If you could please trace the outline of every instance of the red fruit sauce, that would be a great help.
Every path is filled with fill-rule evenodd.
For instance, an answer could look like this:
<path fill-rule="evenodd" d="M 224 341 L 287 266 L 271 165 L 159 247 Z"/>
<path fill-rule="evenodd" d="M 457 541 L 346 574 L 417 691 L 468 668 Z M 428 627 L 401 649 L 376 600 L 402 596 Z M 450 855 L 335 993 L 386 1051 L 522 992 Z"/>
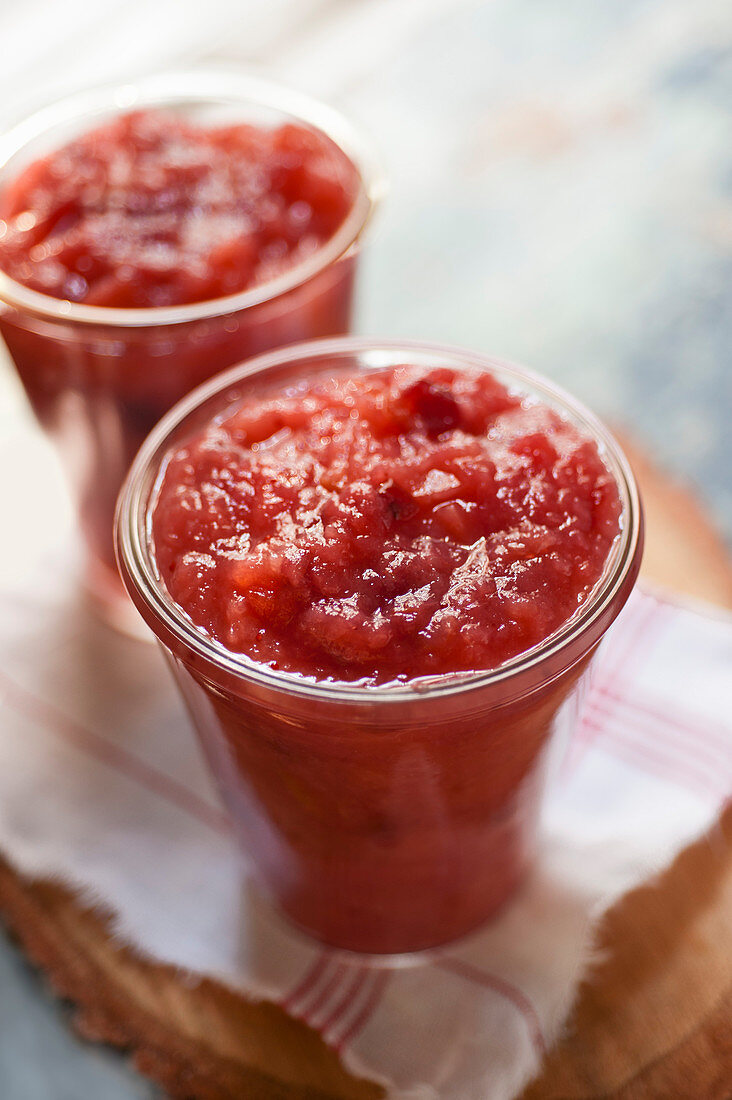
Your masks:
<path fill-rule="evenodd" d="M 302 382 L 285 390 L 247 400 L 169 457 L 153 515 L 154 552 L 167 589 L 192 620 L 228 648 L 274 668 L 319 679 L 380 684 L 423 676 L 494 668 L 543 641 L 571 617 L 597 582 L 619 529 L 620 506 L 616 484 L 595 445 L 553 409 L 507 389 L 488 373 L 406 367 Z"/>
<path fill-rule="evenodd" d="M 357 170 L 343 152 L 325 135 L 293 123 L 271 130 L 240 124 L 213 129 L 203 128 L 167 111 L 144 110 L 117 117 L 28 166 L 0 195 L 0 220 L 6 224 L 0 243 L 0 267 L 15 280 L 48 295 L 90 305 L 133 308 L 173 306 L 228 296 L 267 281 L 308 257 L 336 232 L 352 207 L 358 188 Z"/>

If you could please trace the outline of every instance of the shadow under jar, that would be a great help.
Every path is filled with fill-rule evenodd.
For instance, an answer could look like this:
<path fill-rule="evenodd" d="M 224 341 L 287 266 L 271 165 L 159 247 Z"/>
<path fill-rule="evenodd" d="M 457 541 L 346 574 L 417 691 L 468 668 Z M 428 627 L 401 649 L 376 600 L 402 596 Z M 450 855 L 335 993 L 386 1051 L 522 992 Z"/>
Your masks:
<path fill-rule="evenodd" d="M 513 895 L 529 867 L 535 846 L 549 747 L 558 732 L 569 737 L 578 710 L 580 686 L 596 647 L 627 600 L 639 571 L 642 548 L 642 517 L 637 488 L 625 457 L 602 424 L 564 392 L 522 369 L 456 349 L 348 338 L 315 342 L 263 356 L 231 370 L 189 395 L 159 424 L 138 454 L 119 500 L 116 530 L 119 566 L 128 591 L 167 656 L 243 848 L 265 890 L 295 924 L 326 944 L 358 952 L 391 954 L 423 950 L 452 940 L 479 926 Z M 214 418 L 219 425 L 244 401 L 313 379 L 383 371 L 407 363 L 425 371 L 488 372 L 512 393 L 552 408 L 594 446 L 618 494 L 618 530 L 595 584 L 567 620 L 541 642 L 489 670 L 414 677 L 406 681 L 369 684 L 316 678 L 278 669 L 226 648 L 175 603 L 162 577 L 153 534 L 153 518 L 174 452 L 196 439 Z"/>
<path fill-rule="evenodd" d="M 340 225 L 318 248 L 265 280 L 238 292 L 182 304 L 135 308 L 89 304 L 43 293 L 10 277 L 0 264 L 0 329 L 37 418 L 57 446 L 75 499 L 87 555 L 85 583 L 101 612 L 116 625 L 128 629 L 136 624 L 115 567 L 112 531 L 115 501 L 123 479 L 140 444 L 160 417 L 191 389 L 224 368 L 266 350 L 305 339 L 347 332 L 350 328 L 356 266 L 363 233 L 384 186 L 367 143 L 338 112 L 303 95 L 256 78 L 198 71 L 146 78 L 132 84 L 93 90 L 74 96 L 39 111 L 5 135 L 0 144 L 0 196 L 25 168 L 91 131 L 133 111 L 160 110 L 203 129 L 249 125 L 268 131 L 291 124 L 324 137 L 355 171 L 354 199 Z"/>

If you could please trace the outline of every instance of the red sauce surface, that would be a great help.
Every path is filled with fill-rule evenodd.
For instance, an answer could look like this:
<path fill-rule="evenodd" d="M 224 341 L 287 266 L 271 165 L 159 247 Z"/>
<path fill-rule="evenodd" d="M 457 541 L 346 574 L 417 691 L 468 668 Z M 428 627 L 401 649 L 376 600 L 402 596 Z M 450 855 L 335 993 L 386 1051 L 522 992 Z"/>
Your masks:
<path fill-rule="evenodd" d="M 619 528 L 620 505 L 615 482 L 593 444 L 553 410 L 507 390 L 489 374 L 404 368 L 307 381 L 278 393 L 249 400 L 170 456 L 153 515 L 154 546 L 161 574 L 173 598 L 195 622 L 229 648 L 275 668 L 322 679 L 379 683 L 458 671 L 490 669 L 541 642 L 573 614 L 597 581 Z"/>
<path fill-rule="evenodd" d="M 245 124 L 207 130 L 168 112 L 147 110 L 124 115 L 84 135 L 26 168 L 0 196 L 0 267 L 15 280 L 45 294 L 91 305 L 135 308 L 186 304 L 232 294 L 265 282 L 309 256 L 336 232 L 352 207 L 358 189 L 357 171 L 349 159 L 323 134 L 292 123 L 269 131 Z"/>

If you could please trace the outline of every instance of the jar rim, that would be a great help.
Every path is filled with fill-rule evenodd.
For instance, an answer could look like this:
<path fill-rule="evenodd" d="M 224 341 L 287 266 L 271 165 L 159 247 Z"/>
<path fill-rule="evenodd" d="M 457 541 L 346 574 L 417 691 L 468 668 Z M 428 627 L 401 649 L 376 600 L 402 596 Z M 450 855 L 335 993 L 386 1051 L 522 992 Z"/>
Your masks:
<path fill-rule="evenodd" d="M 233 294 L 182 305 L 134 308 L 87 305 L 53 297 L 23 285 L 0 268 L 0 304 L 47 321 L 118 328 L 157 327 L 211 319 L 270 302 L 304 284 L 355 248 L 386 191 L 386 179 L 371 141 L 338 110 L 309 95 L 259 75 L 227 72 L 219 69 L 196 68 L 155 74 L 135 81 L 94 86 L 37 109 L 0 137 L 0 174 L 27 145 L 58 126 L 86 118 L 90 124 L 132 110 L 147 107 L 168 108 L 222 103 L 239 104 L 274 110 L 295 121 L 302 122 L 330 138 L 355 166 L 360 181 L 359 192 L 346 218 L 336 232 L 311 255 L 273 279 Z"/>
<path fill-rule="evenodd" d="M 216 671 L 251 684 L 313 699 L 358 703 L 396 702 L 455 694 L 496 684 L 509 688 L 516 677 L 540 666 L 551 668 L 550 682 L 581 658 L 562 661 L 570 646 L 581 639 L 584 643 L 580 657 L 595 645 L 627 600 L 638 573 L 643 543 L 643 514 L 639 492 L 629 462 L 612 434 L 593 413 L 559 386 L 512 362 L 449 345 L 407 340 L 380 340 L 361 337 L 339 337 L 303 342 L 263 354 L 228 369 L 194 389 L 160 420 L 138 452 L 119 495 L 115 523 L 115 538 L 118 566 L 131 598 L 160 641 L 168 647 L 195 654 L 196 661 L 215 675 Z M 377 685 L 343 681 L 324 681 L 268 667 L 242 653 L 232 652 L 197 626 L 170 596 L 156 568 L 150 525 L 151 504 L 159 482 L 163 460 L 173 444 L 171 438 L 205 404 L 272 368 L 322 359 L 356 357 L 370 358 L 367 370 L 431 360 L 433 365 L 488 371 L 526 396 L 536 396 L 570 418 L 596 445 L 616 484 L 622 507 L 619 533 L 605 563 L 603 573 L 573 615 L 538 644 L 492 669 L 451 673 Z M 233 410 L 242 398 L 240 392 L 227 403 Z M 227 410 L 224 400 L 218 414 Z"/>

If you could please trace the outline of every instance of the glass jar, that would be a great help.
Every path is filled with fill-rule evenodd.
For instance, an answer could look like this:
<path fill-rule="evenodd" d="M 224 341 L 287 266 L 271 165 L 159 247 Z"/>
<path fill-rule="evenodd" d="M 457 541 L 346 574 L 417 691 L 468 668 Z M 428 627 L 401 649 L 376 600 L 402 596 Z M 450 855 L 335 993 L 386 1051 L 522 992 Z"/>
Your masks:
<path fill-rule="evenodd" d="M 134 309 L 90 306 L 54 298 L 27 288 L 0 271 L 0 329 L 37 418 L 58 446 L 76 503 L 88 559 L 84 575 L 89 590 L 108 617 L 124 627 L 131 613 L 115 567 L 112 530 L 116 497 L 131 460 L 151 428 L 176 401 L 213 374 L 262 351 L 304 339 L 347 332 L 350 328 L 356 265 L 363 233 L 384 186 L 368 144 L 338 112 L 301 94 L 254 77 L 200 71 L 151 77 L 132 84 L 86 91 L 43 109 L 15 127 L 0 141 L 0 189 L 31 162 L 116 115 L 140 108 L 165 108 L 206 127 L 244 122 L 271 127 L 292 121 L 327 134 L 355 165 L 361 182 L 354 206 L 336 234 L 312 255 L 277 278 L 231 296 L 174 307 Z"/>
<path fill-rule="evenodd" d="M 119 500 L 116 532 L 120 570 L 130 595 L 165 651 L 242 845 L 265 889 L 294 923 L 324 943 L 354 951 L 390 954 L 429 948 L 466 934 L 494 914 L 518 888 L 534 852 L 549 747 L 559 724 L 573 720 L 575 694 L 596 647 L 629 596 L 639 570 L 642 548 L 642 514 L 637 488 L 627 461 L 605 426 L 566 393 L 521 368 L 467 352 L 420 344 L 347 339 L 314 342 L 265 355 L 225 373 L 188 396 L 158 425 L 137 456 Z M 544 642 L 491 671 L 422 678 L 403 684 L 371 686 L 315 681 L 266 667 L 225 648 L 195 625 L 169 596 L 157 569 L 150 533 L 156 487 L 166 456 L 216 417 L 223 417 L 243 398 L 308 377 L 378 369 L 401 364 L 491 371 L 504 385 L 554 406 L 595 443 L 615 480 L 621 504 L 620 531 L 597 583 L 573 616 Z"/>

